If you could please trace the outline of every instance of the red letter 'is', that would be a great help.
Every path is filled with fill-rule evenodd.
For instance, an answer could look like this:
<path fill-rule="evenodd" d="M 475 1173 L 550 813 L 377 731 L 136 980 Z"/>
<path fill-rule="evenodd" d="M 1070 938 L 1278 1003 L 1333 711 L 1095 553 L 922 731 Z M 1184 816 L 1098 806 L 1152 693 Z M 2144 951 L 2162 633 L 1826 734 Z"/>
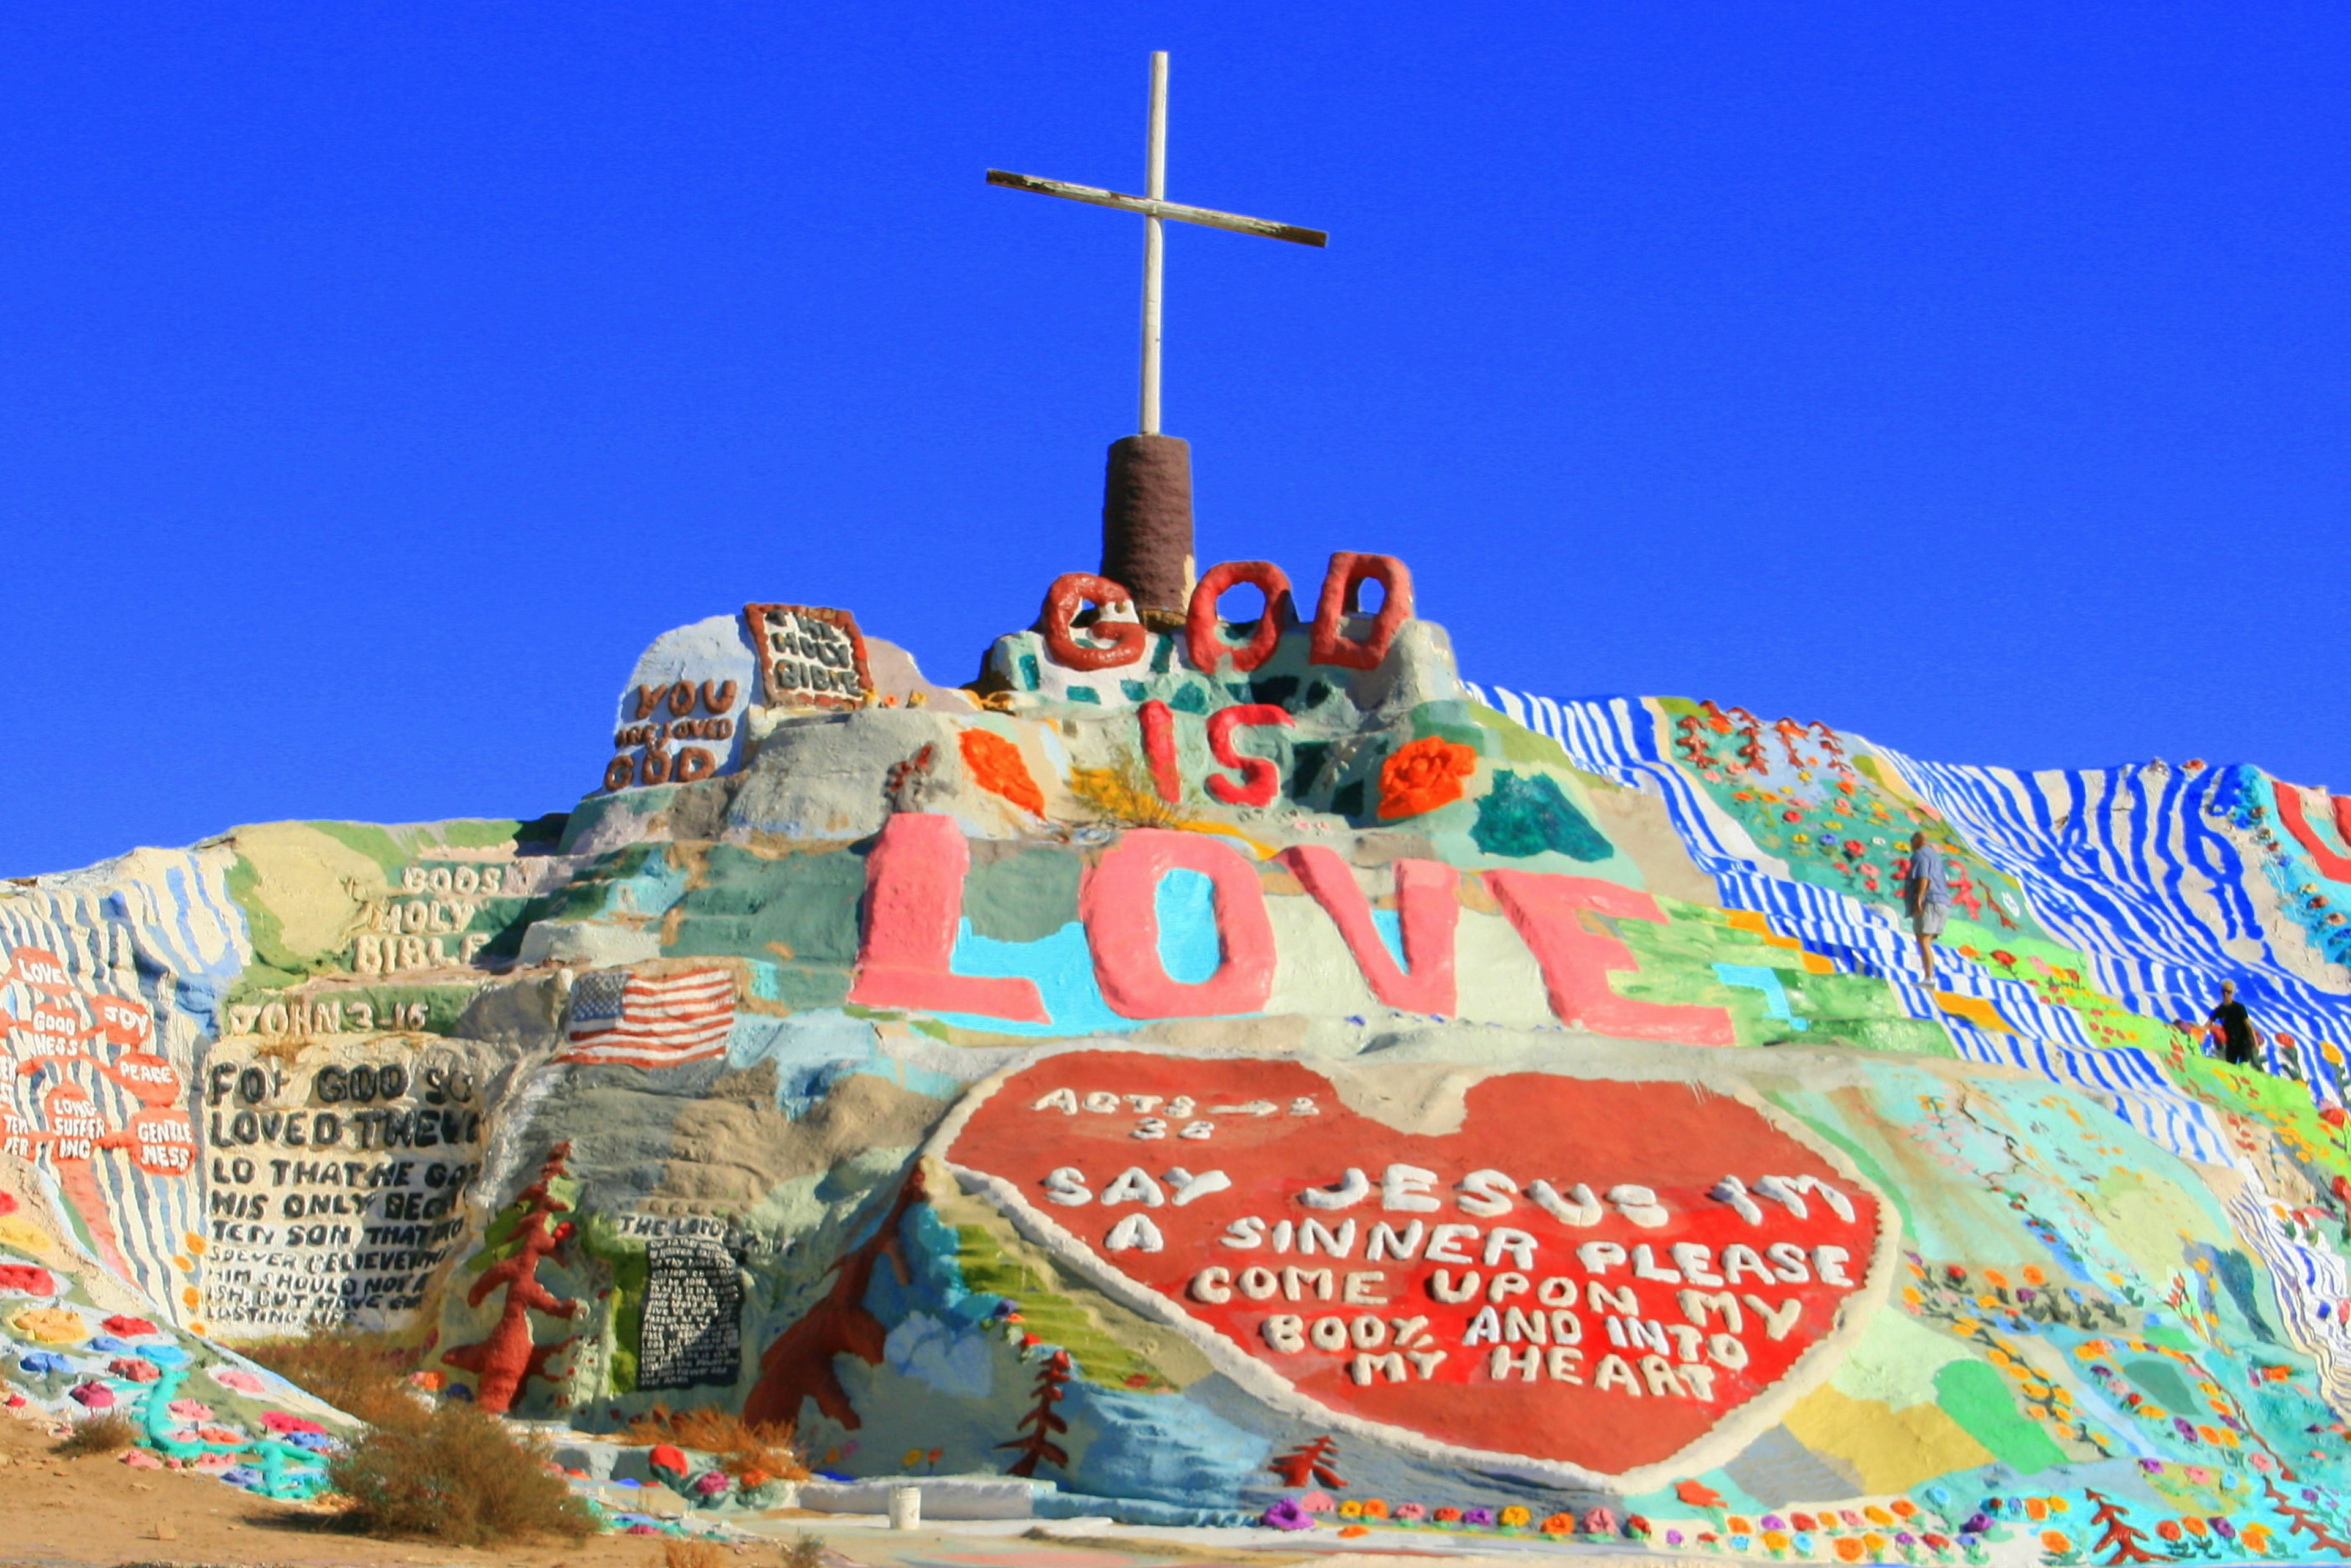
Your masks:
<path fill-rule="evenodd" d="M 1207 739 L 1212 755 L 1221 766 L 1239 771 L 1243 778 L 1238 784 L 1219 775 L 1210 775 L 1206 781 L 1207 793 L 1224 804 L 1260 808 L 1270 803 L 1278 791 L 1279 769 L 1271 759 L 1240 754 L 1234 746 L 1233 731 L 1248 727 L 1291 727 L 1295 721 L 1285 709 L 1269 703 L 1229 706 L 1217 711 L 1207 721 Z"/>

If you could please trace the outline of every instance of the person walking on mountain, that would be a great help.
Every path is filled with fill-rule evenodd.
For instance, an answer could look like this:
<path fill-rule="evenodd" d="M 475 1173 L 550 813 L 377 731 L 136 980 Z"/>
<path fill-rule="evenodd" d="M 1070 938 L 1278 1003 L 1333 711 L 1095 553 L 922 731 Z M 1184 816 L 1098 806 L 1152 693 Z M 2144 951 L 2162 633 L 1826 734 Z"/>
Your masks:
<path fill-rule="evenodd" d="M 2225 1062 L 2234 1065 L 2257 1065 L 2257 1038 L 2247 1008 L 2236 998 L 2234 982 L 2223 981 L 2221 987 L 2221 1001 L 2208 1016 L 2208 1030 L 2218 1028 L 2222 1049 L 2221 1057 Z"/>
<path fill-rule="evenodd" d="M 1916 831 L 1911 839 L 1910 852 L 1902 884 L 1903 903 L 1917 941 L 1921 963 L 1929 984 L 1935 980 L 1934 940 L 1943 933 L 1950 899 L 1947 870 L 1943 857 L 1922 831 Z"/>

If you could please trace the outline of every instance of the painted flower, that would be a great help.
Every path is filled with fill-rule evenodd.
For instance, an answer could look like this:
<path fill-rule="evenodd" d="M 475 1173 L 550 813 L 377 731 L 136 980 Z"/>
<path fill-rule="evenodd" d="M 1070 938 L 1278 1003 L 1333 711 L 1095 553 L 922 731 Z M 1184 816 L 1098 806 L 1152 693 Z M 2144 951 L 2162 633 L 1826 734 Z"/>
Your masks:
<path fill-rule="evenodd" d="M 1405 1502 L 1395 1506 L 1394 1516 L 1399 1521 L 1416 1523 L 1426 1519 L 1428 1513 L 1426 1506 L 1417 1502 Z"/>
<path fill-rule="evenodd" d="M 1310 1513 L 1329 1513 L 1333 1511 L 1337 1505 L 1328 1492 L 1318 1490 L 1305 1493 L 1296 1500 L 1299 1507 Z"/>
<path fill-rule="evenodd" d="M 1435 1521 L 1441 1523 L 1450 1523 L 1459 1521 L 1462 1518 L 1462 1512 L 1459 1509 L 1448 1506 L 1442 1506 L 1436 1510 L 1433 1516 Z"/>
<path fill-rule="evenodd" d="M 1653 1532 L 1653 1524 L 1645 1515 L 1633 1514 L 1625 1519 L 1624 1532 L 1634 1539 L 1647 1540 Z"/>
<path fill-rule="evenodd" d="M 1541 1533 L 1555 1536 L 1572 1534 L 1576 1531 L 1578 1524 L 1576 1517 L 1571 1512 L 1558 1512 L 1546 1517 L 1538 1527 Z"/>
<path fill-rule="evenodd" d="M 1507 1506 L 1499 1512 L 1498 1523 L 1506 1528 L 1522 1528 L 1531 1521 L 1531 1511 L 1524 1506 L 1513 1504 Z"/>
<path fill-rule="evenodd" d="M 1313 1520 L 1293 1500 L 1284 1497 L 1270 1504 L 1260 1517 L 1260 1523 L 1266 1527 L 1286 1531 L 1300 1531 L 1313 1528 Z"/>
<path fill-rule="evenodd" d="M 1838 1561 L 1847 1563 L 1857 1563 L 1861 1561 L 1864 1550 L 1861 1541 L 1856 1537 L 1840 1536 L 1833 1543 L 1835 1556 Z"/>
<path fill-rule="evenodd" d="M 1618 1521 L 1613 1511 L 1604 1506 L 1597 1506 L 1586 1511 L 1583 1518 L 1582 1528 L 1583 1534 L 1598 1537 L 1613 1537 L 1618 1533 Z"/>
<path fill-rule="evenodd" d="M 967 728 L 958 735 L 958 748 L 966 768 L 976 785 L 1034 815 L 1043 816 L 1046 803 L 1015 742 L 986 729 Z"/>
<path fill-rule="evenodd" d="M 1461 799 L 1464 780 L 1475 773 L 1477 754 L 1470 747 L 1430 735 L 1408 743 L 1391 755 L 1382 766 L 1378 816 L 1384 820 L 1426 813 Z"/>
<path fill-rule="evenodd" d="M 1686 1479 L 1677 1483 L 1675 1489 L 1677 1500 L 1688 1506 L 1701 1508 L 1719 1508 L 1725 1506 L 1725 1500 L 1715 1490 L 1694 1479 Z"/>
<path fill-rule="evenodd" d="M 1349 1520 L 1360 1518 L 1363 1512 L 1362 1503 L 1356 1500 L 1348 1500 L 1338 1504 L 1335 1511 L 1338 1517 Z"/>
<path fill-rule="evenodd" d="M 2182 1539 L 2183 1531 L 2178 1520 L 2166 1519 L 2157 1525 L 2157 1532 L 2164 1541 L 2177 1542 Z"/>
<path fill-rule="evenodd" d="M 1375 1498 L 1363 1500 L 1361 1507 L 1361 1517 L 1373 1520 L 1387 1519 L 1390 1514 L 1389 1505 L 1383 1500 Z"/>
<path fill-rule="evenodd" d="M 1463 1511 L 1460 1521 L 1464 1525 L 1474 1527 L 1492 1527 L 1496 1522 L 1495 1511 L 1486 1507 L 1475 1507 Z"/>
<path fill-rule="evenodd" d="M 10 1326 L 23 1338 L 43 1343 L 57 1344 L 78 1343 L 89 1337 L 89 1331 L 78 1312 L 60 1307 L 36 1307 L 18 1312 L 9 1321 Z"/>

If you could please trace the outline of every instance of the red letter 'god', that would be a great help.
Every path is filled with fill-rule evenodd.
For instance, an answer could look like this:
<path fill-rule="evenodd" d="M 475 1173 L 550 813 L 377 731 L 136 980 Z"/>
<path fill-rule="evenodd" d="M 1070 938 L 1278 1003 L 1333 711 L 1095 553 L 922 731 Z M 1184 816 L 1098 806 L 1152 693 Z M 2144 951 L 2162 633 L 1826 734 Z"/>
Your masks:
<path fill-rule="evenodd" d="M 1398 630 L 1412 614 L 1411 573 L 1400 560 L 1389 556 L 1342 551 L 1332 556 L 1311 633 L 1310 663 L 1368 670 L 1376 668 L 1384 658 Z M 1345 634 L 1345 617 L 1359 612 L 1361 585 L 1367 580 L 1380 580 L 1385 596 L 1368 636 L 1357 642 Z"/>
<path fill-rule="evenodd" d="M 1278 566 L 1265 560 L 1219 563 L 1197 582 L 1189 601 L 1186 622 L 1186 648 L 1192 664 L 1203 674 L 1213 674 L 1228 657 L 1241 674 L 1256 670 L 1271 656 L 1292 613 L 1289 580 Z M 1217 601 L 1226 591 L 1245 581 L 1259 587 L 1266 605 L 1247 643 L 1237 647 L 1223 639 Z"/>
<path fill-rule="evenodd" d="M 1087 630 L 1097 642 L 1081 644 L 1073 634 L 1072 622 L 1081 602 L 1091 601 L 1104 611 L 1118 605 L 1132 605 L 1132 597 L 1126 588 L 1098 576 L 1070 572 L 1057 578 L 1048 590 L 1040 615 L 1047 654 L 1058 664 L 1075 671 L 1091 672 L 1134 664 L 1143 657 L 1146 639 L 1139 622 L 1098 620 Z"/>

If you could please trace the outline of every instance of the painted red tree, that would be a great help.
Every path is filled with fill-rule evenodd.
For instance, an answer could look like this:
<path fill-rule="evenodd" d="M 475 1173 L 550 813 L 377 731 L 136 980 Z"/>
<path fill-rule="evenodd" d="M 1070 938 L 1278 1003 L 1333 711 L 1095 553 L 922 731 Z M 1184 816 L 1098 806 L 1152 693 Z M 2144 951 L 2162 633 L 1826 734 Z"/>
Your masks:
<path fill-rule="evenodd" d="M 2106 1564 L 2145 1563 L 2171 1561 L 2167 1554 L 2148 1552 L 2140 1545 L 2146 1533 L 2130 1525 L 2122 1507 L 2094 1489 L 2085 1489 L 2085 1496 L 2096 1505 L 2091 1521 L 2105 1530 L 2104 1535 L 2090 1550 L 2095 1552 L 2112 1549 L 2115 1554 L 2105 1559 Z"/>
<path fill-rule="evenodd" d="M 1347 1484 L 1336 1469 L 1337 1440 L 1329 1435 L 1323 1435 L 1272 1459 L 1269 1467 L 1287 1487 L 1301 1488 L 1315 1483 L 1343 1490 Z"/>
<path fill-rule="evenodd" d="M 1018 1425 L 1025 1433 L 997 1447 L 1015 1449 L 1021 1455 L 1008 1469 L 1008 1474 L 1032 1478 L 1039 1464 L 1047 1461 L 1066 1469 L 1070 1461 L 1067 1452 L 1052 1439 L 1052 1434 L 1068 1432 L 1068 1422 L 1053 1408 L 1066 1397 L 1062 1387 L 1072 1379 L 1071 1361 L 1067 1350 L 1055 1350 L 1040 1366 L 1035 1384 L 1036 1402 Z"/>
<path fill-rule="evenodd" d="M 554 1216 L 569 1210 L 569 1204 L 553 1196 L 549 1184 L 565 1174 L 571 1145 L 567 1141 L 551 1147 L 537 1181 L 517 1196 L 510 1241 L 513 1250 L 486 1270 L 466 1295 L 468 1305 L 477 1307 L 496 1289 L 506 1290 L 500 1319 L 483 1342 L 454 1347 L 443 1354 L 445 1364 L 476 1374 L 475 1405 L 486 1412 L 507 1414 L 528 1377 L 547 1377 L 546 1362 L 573 1343 L 573 1334 L 546 1345 L 536 1345 L 529 1313 L 534 1310 L 566 1320 L 576 1316 L 581 1303 L 555 1295 L 535 1277 L 540 1261 L 557 1253 L 575 1232 L 570 1220 L 554 1221 Z"/>
<path fill-rule="evenodd" d="M 910 1277 L 900 1243 L 899 1228 L 908 1208 L 927 1196 L 920 1165 L 913 1167 L 893 1205 L 870 1238 L 833 1264 L 834 1281 L 830 1291 L 762 1353 L 759 1374 L 741 1412 L 746 1423 L 796 1428 L 804 1399 L 814 1398 L 821 1414 L 853 1430 L 862 1423 L 832 1365 L 837 1354 L 853 1354 L 870 1365 L 883 1361 L 887 1331 L 862 1303 L 877 1266 L 886 1255 L 901 1284 Z"/>
<path fill-rule="evenodd" d="M 2330 1531 L 2325 1521 L 2317 1517 L 2278 1489 L 2273 1480 L 2264 1478 L 2264 1490 L 2267 1500 L 2288 1520 L 2291 1531 L 2307 1536 L 2313 1543 L 2341 1552 L 2351 1552 L 2351 1543 L 2341 1539 Z"/>

